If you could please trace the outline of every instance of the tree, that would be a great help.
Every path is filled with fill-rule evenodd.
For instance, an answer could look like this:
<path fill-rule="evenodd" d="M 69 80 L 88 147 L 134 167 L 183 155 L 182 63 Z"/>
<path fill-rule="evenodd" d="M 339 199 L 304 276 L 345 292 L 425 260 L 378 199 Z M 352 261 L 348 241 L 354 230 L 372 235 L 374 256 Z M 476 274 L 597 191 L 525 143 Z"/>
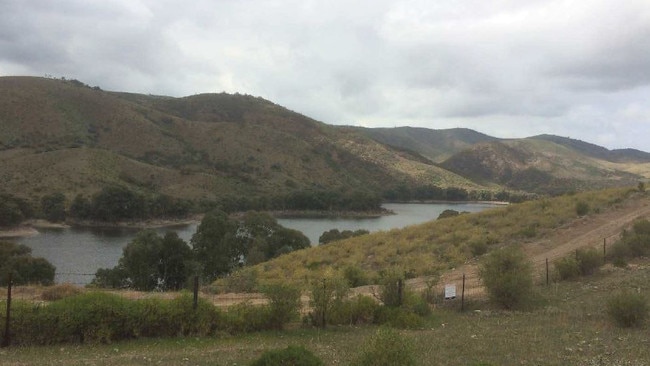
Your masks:
<path fill-rule="evenodd" d="M 212 281 L 222 275 L 229 273 L 241 263 L 245 254 L 241 241 L 236 239 L 238 223 L 230 219 L 226 213 L 220 210 L 216 210 L 206 214 L 197 228 L 196 232 L 191 239 L 192 251 L 201 268 L 202 277 L 208 281 Z"/>
<path fill-rule="evenodd" d="M 29 284 L 51 285 L 54 281 L 55 273 L 55 267 L 45 259 L 39 257 L 35 258 L 31 256 L 31 248 L 24 245 L 18 245 L 8 242 L 0 242 L 0 285 L 7 286 L 7 274 L 13 272 L 13 283 L 18 285 Z"/>
<path fill-rule="evenodd" d="M 45 218 L 52 222 L 59 222 L 64 221 L 66 216 L 65 203 L 65 195 L 59 192 L 48 195 L 41 197 L 41 209 Z"/>
<path fill-rule="evenodd" d="M 513 247 L 494 251 L 487 256 L 479 269 L 479 274 L 491 300 L 501 306 L 507 309 L 513 309 L 525 305 L 531 294 L 533 285 L 532 267 L 525 255 L 519 248 Z"/>
<path fill-rule="evenodd" d="M 189 246 L 173 232 L 168 233 L 162 238 L 155 232 L 151 230 L 145 230 L 138 233 L 134 239 L 125 247 L 117 266 L 112 269 L 101 269 L 97 271 L 93 283 L 101 287 L 111 287 L 115 288 L 128 287 L 144 291 L 150 291 L 155 289 L 164 290 L 177 290 L 183 287 L 193 267 L 191 250 Z"/>
<path fill-rule="evenodd" d="M 255 264 L 295 250 L 311 247 L 309 240 L 305 235 L 299 231 L 283 227 L 277 221 L 274 217 L 267 213 L 251 211 L 246 213 L 240 222 L 237 231 L 237 239 L 242 242 L 243 254 L 246 264 Z"/>

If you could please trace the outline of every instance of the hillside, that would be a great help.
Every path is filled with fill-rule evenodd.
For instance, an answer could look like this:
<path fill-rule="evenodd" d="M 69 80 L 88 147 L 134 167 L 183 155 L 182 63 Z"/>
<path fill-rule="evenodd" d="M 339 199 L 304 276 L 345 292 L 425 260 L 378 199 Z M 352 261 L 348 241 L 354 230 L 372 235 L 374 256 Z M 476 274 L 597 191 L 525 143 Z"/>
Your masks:
<path fill-rule="evenodd" d="M 71 197 L 78 193 L 91 194 L 108 185 L 122 185 L 144 192 L 155 192 L 183 198 L 212 200 L 231 196 L 252 198 L 309 189 L 321 189 L 345 192 L 362 191 L 378 193 L 390 186 L 430 184 L 479 188 L 475 183 L 359 134 L 337 129 L 281 107 L 263 99 L 245 95 L 207 94 L 178 98 L 109 92 L 87 86 L 77 81 L 22 77 L 2 77 L 0 82 L 0 163 L 3 169 L 0 178 L 4 190 L 23 197 L 36 197 L 61 190 Z"/>
<path fill-rule="evenodd" d="M 574 144 L 569 145 L 556 143 L 547 139 L 530 138 L 528 139 L 505 140 L 475 145 L 451 157 L 440 164 L 444 168 L 473 180 L 480 184 L 495 182 L 511 189 L 544 194 L 557 194 L 570 191 L 580 191 L 608 187 L 634 185 L 644 178 L 629 169 L 633 166 L 644 165 L 640 162 L 634 164 L 616 163 L 602 157 L 609 151 L 603 148 L 587 151 L 583 148 L 575 148 Z M 588 145 L 584 143 L 579 146 Z"/>
<path fill-rule="evenodd" d="M 433 162 L 439 163 L 456 154 L 478 143 L 497 141 L 498 139 L 469 129 L 459 128 L 439 130 L 411 127 L 397 127 L 393 128 L 354 128 L 369 137 L 384 144 L 406 150 L 414 151 Z"/>
<path fill-rule="evenodd" d="M 288 195 L 298 195 L 302 203 L 326 205 L 318 200 L 333 193 L 345 197 L 367 194 L 383 199 L 450 199 L 438 189 L 467 191 L 452 198 L 492 199 L 502 190 L 548 194 L 615 186 L 630 186 L 650 175 L 650 154 L 634 150 L 609 150 L 580 141 L 547 136 L 515 140 L 502 140 L 467 129 L 434 130 L 407 127 L 374 129 L 327 125 L 258 97 L 236 94 L 201 94 L 181 98 L 106 91 L 73 80 L 26 77 L 0 77 L 0 191 L 38 202 L 42 196 L 63 191 L 69 201 L 79 193 L 89 197 L 107 186 L 122 186 L 146 195 L 164 195 L 196 201 L 231 202 L 242 208 L 284 207 Z M 309 196 L 314 192 L 321 192 L 321 198 Z"/>
<path fill-rule="evenodd" d="M 290 253 L 256 266 L 245 268 L 243 272 L 256 272 L 261 281 L 291 281 L 300 283 L 343 271 L 350 267 L 359 269 L 370 279 L 376 279 L 383 270 L 399 269 L 412 278 L 423 278 L 435 273 L 443 273 L 478 258 L 484 253 L 498 247 L 520 244 L 531 251 L 531 255 L 539 256 L 567 244 L 571 245 L 567 252 L 582 246 L 602 244 L 602 238 L 617 234 L 627 225 L 639 218 L 650 214 L 650 203 L 646 194 L 619 188 L 532 201 L 455 217 L 437 220 L 407 228 L 369 234 Z M 579 233 L 564 228 L 578 229 L 588 222 L 593 222 L 592 230 L 600 230 L 598 235 L 577 244 L 571 242 L 573 233 Z M 575 206 L 579 202 L 588 202 L 590 213 L 587 218 L 577 217 Z M 556 259 L 562 253 L 551 256 Z"/>

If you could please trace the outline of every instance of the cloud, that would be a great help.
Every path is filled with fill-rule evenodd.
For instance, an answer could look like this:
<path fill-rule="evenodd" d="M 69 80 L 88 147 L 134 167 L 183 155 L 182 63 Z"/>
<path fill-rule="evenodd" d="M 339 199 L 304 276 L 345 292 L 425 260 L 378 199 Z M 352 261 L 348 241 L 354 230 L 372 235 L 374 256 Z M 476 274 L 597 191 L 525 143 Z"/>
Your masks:
<path fill-rule="evenodd" d="M 204 92 L 239 92 L 260 96 L 324 122 L 383 126 L 410 125 L 437 128 L 464 126 L 497 136 L 520 137 L 541 133 L 553 133 L 618 147 L 629 146 L 650 150 L 650 145 L 628 130 L 645 130 L 650 121 L 642 107 L 650 97 L 650 4 L 644 0 L 574 2 L 567 0 L 434 1 L 318 1 L 198 0 L 189 4 L 175 0 L 118 0 L 101 2 L 67 1 L 62 2 L 6 0 L 0 3 L 0 74 L 53 75 L 71 77 L 106 89 L 181 96 Z"/>

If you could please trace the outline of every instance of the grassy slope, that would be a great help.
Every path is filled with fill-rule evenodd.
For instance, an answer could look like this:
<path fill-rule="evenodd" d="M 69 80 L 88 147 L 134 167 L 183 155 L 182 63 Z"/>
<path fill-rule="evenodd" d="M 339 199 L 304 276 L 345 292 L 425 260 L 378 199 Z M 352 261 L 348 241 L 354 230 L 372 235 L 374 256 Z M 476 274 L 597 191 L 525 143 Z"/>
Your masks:
<path fill-rule="evenodd" d="M 424 329 L 399 331 L 404 338 L 412 341 L 419 365 L 448 365 L 453 366 L 482 365 L 646 365 L 650 359 L 648 324 L 640 328 L 624 329 L 616 328 L 606 319 L 605 308 L 607 298 L 621 289 L 638 289 L 647 295 L 650 290 L 650 263 L 646 260 L 634 264 L 628 269 L 605 268 L 598 274 L 575 281 L 537 287 L 541 299 L 539 307 L 529 312 L 506 312 L 491 310 L 487 304 L 469 299 L 469 311 L 460 314 L 456 308 L 442 307 L 435 310 Z M 328 365 L 347 365 L 356 359 L 377 329 L 371 326 L 358 327 L 331 327 L 327 330 L 301 329 L 216 338 L 185 338 L 138 340 L 107 345 L 75 346 L 61 345 L 44 347 L 10 348 L 0 351 L 3 365 L 63 364 L 68 365 L 142 365 L 146 364 L 175 365 L 188 363 L 194 365 L 246 365 L 267 350 L 283 348 L 289 345 L 302 345 L 311 350 Z"/>
<path fill-rule="evenodd" d="M 582 193 L 574 195 L 527 202 L 441 220 L 434 221 L 401 229 L 375 233 L 294 252 L 256 266 L 244 269 L 244 271 L 256 271 L 261 281 L 289 281 L 300 283 L 344 270 L 348 266 L 360 267 L 369 277 L 376 277 L 382 269 L 397 268 L 414 276 L 426 276 L 440 269 L 449 269 L 472 259 L 472 248 L 483 245 L 490 248 L 517 243 L 523 243 L 534 238 L 543 238 L 545 234 L 577 219 L 575 208 L 578 201 L 587 202 L 593 211 L 602 211 L 627 199 L 635 199 L 630 190 L 624 188 Z"/>

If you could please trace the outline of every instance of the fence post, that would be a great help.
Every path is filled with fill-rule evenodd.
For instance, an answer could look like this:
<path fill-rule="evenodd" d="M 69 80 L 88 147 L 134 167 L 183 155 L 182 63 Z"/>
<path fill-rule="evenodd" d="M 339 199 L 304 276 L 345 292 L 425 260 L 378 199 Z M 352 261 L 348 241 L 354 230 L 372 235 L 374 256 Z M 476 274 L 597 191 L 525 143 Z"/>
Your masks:
<path fill-rule="evenodd" d="M 606 263 L 606 238 L 607 237 L 603 238 L 603 263 Z"/>
<path fill-rule="evenodd" d="M 6 308 L 5 331 L 4 338 L 0 346 L 1 347 L 8 347 L 10 344 L 10 328 L 11 304 L 12 278 L 12 273 L 10 272 L 8 276 L 7 302 Z"/>
<path fill-rule="evenodd" d="M 463 273 L 462 283 L 461 300 L 461 312 L 465 311 L 464 310 L 464 301 L 465 283 L 465 273 Z"/>
<path fill-rule="evenodd" d="M 194 277 L 193 292 L 193 308 L 195 311 L 198 307 L 198 299 L 199 281 L 199 277 L 197 276 Z"/>

